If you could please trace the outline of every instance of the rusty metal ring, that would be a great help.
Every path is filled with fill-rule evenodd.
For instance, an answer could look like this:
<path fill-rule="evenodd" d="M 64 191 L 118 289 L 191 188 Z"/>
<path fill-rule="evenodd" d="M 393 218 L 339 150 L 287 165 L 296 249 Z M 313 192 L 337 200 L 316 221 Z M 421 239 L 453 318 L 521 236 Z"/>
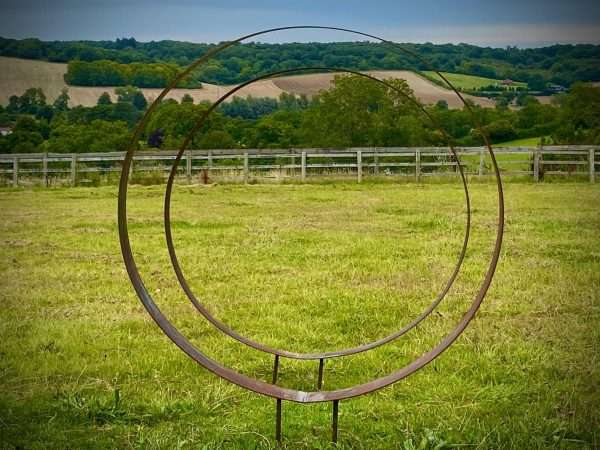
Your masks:
<path fill-rule="evenodd" d="M 212 112 L 222 103 L 236 92 L 255 82 L 301 71 L 315 70 L 335 72 L 345 72 L 366 78 L 383 85 L 406 98 L 423 113 L 426 117 L 435 122 L 422 105 L 400 89 L 385 81 L 367 74 L 347 69 L 328 67 L 306 67 L 284 70 L 262 75 L 239 85 L 227 92 L 211 105 L 209 109 L 203 112 L 182 143 L 171 168 L 166 187 L 164 205 L 164 219 L 165 235 L 171 263 L 180 285 L 188 298 L 199 313 L 203 316 L 214 326 L 228 336 L 250 347 L 263 352 L 292 359 L 303 360 L 320 360 L 352 355 L 373 349 L 390 342 L 404 335 L 418 325 L 432 313 L 445 297 L 457 277 L 466 254 L 469 239 L 471 223 L 471 210 L 469 192 L 463 168 L 455 148 L 449 143 L 452 155 L 456 158 L 465 194 L 466 206 L 467 211 L 465 232 L 462 247 L 456 264 L 449 278 L 444 285 L 442 290 L 428 307 L 409 323 L 400 329 L 384 337 L 366 344 L 340 350 L 311 353 L 298 353 L 274 348 L 255 341 L 240 334 L 215 317 L 195 296 L 189 285 L 178 260 L 172 235 L 171 218 L 171 196 L 177 169 L 185 151 L 195 135 L 202 127 Z M 439 130 L 444 133 L 444 129 Z"/>
<path fill-rule="evenodd" d="M 388 375 L 356 386 L 330 391 L 307 392 L 293 389 L 285 388 L 246 376 L 220 364 L 201 352 L 184 336 L 178 331 L 157 306 L 144 284 L 134 259 L 128 232 L 127 217 L 127 193 L 129 172 L 139 137 L 153 111 L 171 89 L 194 69 L 224 49 L 250 38 L 277 31 L 296 29 L 323 29 L 343 31 L 377 40 L 396 48 L 420 60 L 430 68 L 430 64 L 418 55 L 392 42 L 373 35 L 353 30 L 335 27 L 315 26 L 295 26 L 275 28 L 256 32 L 222 44 L 212 49 L 173 79 L 150 106 L 135 129 L 123 162 L 122 172 L 119 185 L 118 216 L 120 245 L 127 271 L 134 289 L 151 317 L 163 331 L 178 347 L 199 364 L 219 376 L 244 388 L 276 399 L 304 403 L 331 401 L 337 406 L 337 401 L 358 396 L 372 392 L 394 383 L 410 375 L 429 363 L 449 348 L 466 328 L 477 312 L 491 284 L 500 255 L 504 228 L 504 198 L 500 173 L 491 144 L 480 123 L 470 106 L 448 80 L 440 73 L 436 72 L 457 95 L 470 113 L 486 144 L 494 170 L 498 195 L 498 222 L 495 243 L 490 262 L 478 292 L 468 310 L 453 330 L 442 339 L 433 349 L 417 358 L 411 363 Z"/>

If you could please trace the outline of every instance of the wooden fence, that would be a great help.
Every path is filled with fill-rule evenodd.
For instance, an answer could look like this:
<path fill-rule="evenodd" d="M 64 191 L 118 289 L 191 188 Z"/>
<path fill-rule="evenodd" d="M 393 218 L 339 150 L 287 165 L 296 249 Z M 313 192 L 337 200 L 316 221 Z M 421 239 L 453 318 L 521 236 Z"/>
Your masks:
<path fill-rule="evenodd" d="M 384 177 L 412 177 L 418 181 L 425 176 L 454 176 L 458 174 L 456 161 L 447 148 L 376 148 L 316 149 L 190 150 L 186 151 L 177 174 L 188 182 L 237 181 L 244 182 L 293 179 L 304 181 L 311 177 L 326 176 L 354 177 L 360 183 L 365 176 Z M 124 156 L 123 152 L 104 153 L 75 153 L 0 154 L 0 173 L 5 184 L 14 186 L 38 184 L 45 186 L 60 184 L 84 185 L 96 182 L 102 177 L 118 176 Z M 533 147 L 494 148 L 503 175 L 531 177 L 536 182 L 547 176 L 574 176 L 595 182 L 595 174 L 600 161 L 599 146 L 547 146 Z M 176 151 L 140 151 L 135 155 L 132 173 L 133 182 L 151 174 L 158 183 L 165 178 L 175 157 Z M 490 157 L 484 147 L 457 148 L 460 160 L 467 174 L 481 177 L 492 174 Z"/>

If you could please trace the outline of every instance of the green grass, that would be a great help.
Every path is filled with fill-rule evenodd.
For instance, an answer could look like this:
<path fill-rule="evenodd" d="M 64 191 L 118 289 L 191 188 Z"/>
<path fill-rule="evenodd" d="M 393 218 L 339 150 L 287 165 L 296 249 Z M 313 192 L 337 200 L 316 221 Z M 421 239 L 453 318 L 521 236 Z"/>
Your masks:
<path fill-rule="evenodd" d="M 476 90 L 492 85 L 499 84 L 502 80 L 476 76 L 445 72 L 439 72 L 444 76 L 458 89 L 463 90 Z M 424 71 L 423 74 L 428 78 L 435 82 L 441 83 L 446 84 L 434 71 Z M 510 86 L 513 88 L 519 87 L 523 88 L 527 88 L 527 83 L 521 82 L 515 82 Z"/>
<path fill-rule="evenodd" d="M 0 448 L 197 448 L 273 448 L 275 401 L 246 392 L 213 376 L 186 357 L 154 326 L 131 289 L 122 263 L 117 239 L 115 187 L 61 189 L 1 190 L 0 383 Z M 506 184 L 506 236 L 496 278 L 478 316 L 453 347 L 432 364 L 402 382 L 372 395 L 340 403 L 340 448 L 356 449 L 473 448 L 594 448 L 600 444 L 600 371 L 598 367 L 600 267 L 600 186 L 583 183 L 512 183 Z M 325 350 L 359 344 L 385 335 L 412 319 L 440 289 L 457 256 L 464 228 L 463 193 L 457 183 L 331 183 L 323 185 L 177 186 L 174 193 L 174 234 L 183 267 L 195 292 L 219 318 L 246 335 L 275 346 L 298 351 Z M 340 388 L 387 374 L 428 350 L 450 330 L 468 306 L 484 273 L 494 236 L 496 196 L 492 183 L 473 183 L 473 238 L 463 271 L 439 312 L 399 341 L 368 353 L 326 362 L 324 389 Z M 239 371 L 264 380 L 269 380 L 273 359 L 223 337 L 196 314 L 175 283 L 164 246 L 161 212 L 162 187 L 131 187 L 130 194 L 131 242 L 147 286 L 166 315 L 204 352 Z M 302 405 L 283 403 L 284 448 L 329 448 L 331 404 Z M 280 384 L 307 390 L 314 388 L 318 362 L 280 361 Z"/>
<path fill-rule="evenodd" d="M 493 145 L 500 147 L 517 147 L 521 146 L 525 147 L 530 146 L 534 147 L 539 145 L 542 139 L 541 137 L 534 137 L 528 138 L 518 139 L 497 144 Z"/>
<path fill-rule="evenodd" d="M 532 164 L 531 155 L 525 153 L 523 154 L 511 154 L 509 155 L 497 154 L 497 159 L 502 168 L 506 168 L 508 170 L 518 170 L 525 171 L 532 170 Z M 542 141 L 542 137 L 534 137 L 532 138 L 526 138 L 509 141 L 496 144 L 493 144 L 494 147 L 537 147 Z"/>

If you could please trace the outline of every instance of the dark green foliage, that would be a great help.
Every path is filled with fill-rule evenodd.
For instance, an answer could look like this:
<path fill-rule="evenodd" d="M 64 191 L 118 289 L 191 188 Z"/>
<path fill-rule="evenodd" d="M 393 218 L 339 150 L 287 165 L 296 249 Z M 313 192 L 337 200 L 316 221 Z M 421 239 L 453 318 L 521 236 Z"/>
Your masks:
<path fill-rule="evenodd" d="M 280 96 L 278 100 L 267 98 L 254 98 L 249 96 L 248 98 L 234 97 L 232 101 L 221 105 L 220 109 L 223 114 L 232 117 L 239 117 L 245 119 L 257 119 L 261 117 L 272 113 L 279 110 L 296 110 L 308 108 L 310 102 L 305 95 L 299 96 L 283 92 Z"/>
<path fill-rule="evenodd" d="M 236 143 L 231 135 L 227 131 L 223 130 L 212 130 L 204 134 L 203 134 L 198 143 L 198 148 L 207 149 L 229 149 L 237 147 Z"/>
<path fill-rule="evenodd" d="M 209 104 L 205 103 L 201 103 L 197 105 L 187 102 L 179 104 L 173 100 L 168 100 L 160 104 L 150 119 L 146 127 L 147 135 L 152 135 L 160 129 L 164 137 L 162 143 L 162 148 L 178 148 L 183 142 L 183 140 L 192 129 L 196 122 L 208 108 Z M 225 118 L 220 112 L 214 112 L 193 137 L 190 147 L 201 148 L 205 148 L 209 139 L 205 134 L 217 131 L 225 131 Z M 229 141 L 226 141 L 230 144 L 224 148 L 230 148 L 236 146 Z"/>
<path fill-rule="evenodd" d="M 162 87 L 180 68 L 189 64 L 215 46 L 214 44 L 195 44 L 186 42 L 166 41 L 141 43 L 132 38 L 113 41 L 99 41 L 43 42 L 37 39 L 14 40 L 0 38 L 0 55 L 70 63 L 67 81 L 72 84 L 103 86 L 132 84 L 141 87 Z M 548 82 L 569 86 L 576 81 L 600 80 L 600 45 L 555 45 L 543 48 L 519 49 L 515 47 L 501 48 L 480 47 L 466 44 L 452 44 L 436 45 L 428 44 L 403 44 L 404 47 L 425 57 L 437 70 L 496 78 L 508 78 L 528 83 L 531 90 L 545 90 Z M 199 80 L 216 83 L 240 83 L 262 73 L 306 66 L 332 66 L 358 70 L 381 69 L 413 69 L 424 70 L 428 68 L 418 61 L 394 50 L 385 44 L 369 42 L 335 42 L 331 43 L 300 43 L 276 44 L 250 43 L 231 47 L 191 76 L 186 85 L 198 87 Z"/>
<path fill-rule="evenodd" d="M 38 151 L 39 147 L 49 135 L 49 128 L 46 122 L 34 119 L 32 116 L 25 115 L 19 117 L 10 135 L 0 138 L 0 150 L 4 153 L 29 153 Z"/>
<path fill-rule="evenodd" d="M 135 108 L 139 110 L 145 110 L 147 106 L 147 101 L 141 91 L 137 91 L 133 96 L 132 103 Z"/>
<path fill-rule="evenodd" d="M 44 150 L 50 152 L 64 152 L 68 153 L 77 152 L 96 152 L 117 151 L 124 150 L 130 138 L 130 132 L 125 122 L 110 122 L 102 120 L 94 120 L 88 124 L 77 124 L 65 122 L 54 124 L 49 139 L 44 144 Z"/>
<path fill-rule="evenodd" d="M 554 136 L 557 141 L 573 144 L 579 143 L 594 144 L 600 144 L 600 88 L 582 84 L 576 84 L 569 94 L 564 94 L 559 97 L 559 119 Z"/>
<path fill-rule="evenodd" d="M 500 119 L 487 126 L 485 130 L 487 134 L 493 142 L 501 142 L 513 140 L 517 137 L 517 133 L 512 124 L 509 120 L 504 119 Z"/>
<path fill-rule="evenodd" d="M 161 88 L 167 86 L 178 73 L 180 69 L 178 65 L 163 63 L 137 63 L 123 64 L 107 60 L 102 60 L 90 62 L 76 60 L 69 61 L 65 80 L 69 85 L 86 86 L 119 86 L 132 85 L 142 88 Z M 191 87 L 198 88 L 202 85 L 196 78 L 179 85 L 183 87 Z"/>
<path fill-rule="evenodd" d="M 448 110 L 449 108 L 449 106 L 446 100 L 439 100 L 436 104 L 436 108 L 440 109 L 441 110 Z"/>
<path fill-rule="evenodd" d="M 401 91 L 404 95 L 371 80 L 357 76 L 335 76 L 334 88 L 319 95 L 303 116 L 301 135 L 303 142 L 315 147 L 382 146 L 400 145 L 404 146 L 428 144 L 430 140 L 425 129 L 423 117 L 414 104 L 415 100 L 410 89 L 404 80 L 386 80 Z"/>
<path fill-rule="evenodd" d="M 139 110 L 145 109 L 147 105 L 147 102 L 143 94 L 140 90 L 135 87 L 131 86 L 126 86 L 115 89 L 115 93 L 117 94 L 118 102 L 130 103 L 134 106 Z"/>
<path fill-rule="evenodd" d="M 97 104 L 98 105 L 108 105 L 112 104 L 112 101 L 110 96 L 109 93 L 105 92 L 103 93 L 102 93 L 98 99 Z"/>
<path fill-rule="evenodd" d="M 63 89 L 61 93 L 56 99 L 53 104 L 54 109 L 58 112 L 63 112 L 68 110 L 69 108 L 68 103 L 70 99 L 67 89 Z"/>
<path fill-rule="evenodd" d="M 26 90 L 24 94 L 21 97 L 14 95 L 9 98 L 9 103 L 6 109 L 8 113 L 31 114 L 38 114 L 46 105 L 46 96 L 40 88 L 31 88 Z"/>
<path fill-rule="evenodd" d="M 66 116 L 69 122 L 76 123 L 89 123 L 94 120 L 121 121 L 125 122 L 130 127 L 134 126 L 141 116 L 141 112 L 137 110 L 133 104 L 129 102 L 120 102 L 112 104 L 104 104 L 93 107 L 88 107 L 78 106 L 69 110 Z"/>
<path fill-rule="evenodd" d="M 429 118 L 414 105 L 414 96 L 403 80 L 387 80 L 401 89 L 402 95 L 382 85 L 358 76 L 337 76 L 332 90 L 323 92 L 309 101 L 304 97 L 283 95 L 278 99 L 235 99 L 213 112 L 187 143 L 187 148 L 278 148 L 447 145 L 448 141 L 432 124 Z M 118 103 L 111 103 L 108 94 L 102 96 L 99 104 L 93 107 L 80 106 L 64 110 L 65 97 L 51 105 L 46 105 L 44 93 L 37 89 L 30 89 L 23 96 L 11 98 L 9 105 L 0 112 L 0 122 L 5 126 L 14 125 L 12 134 L 0 138 L 0 152 L 66 151 L 73 152 L 108 151 L 123 149 L 128 135 L 139 120 L 146 107 L 146 101 L 139 89 L 130 86 L 117 89 Z M 562 94 L 555 105 L 544 105 L 531 96 L 517 96 L 518 110 L 501 105 L 495 108 L 482 108 L 471 104 L 472 110 L 494 144 L 516 139 L 545 137 L 555 144 L 600 144 L 600 88 L 585 84 L 576 84 L 570 93 Z M 170 149 L 179 148 L 198 120 L 211 105 L 207 102 L 197 104 L 187 101 L 164 100 L 152 115 L 140 140 L 147 147 Z M 445 102 L 425 108 L 458 146 L 483 146 L 484 141 L 469 111 L 465 109 L 449 109 Z"/>

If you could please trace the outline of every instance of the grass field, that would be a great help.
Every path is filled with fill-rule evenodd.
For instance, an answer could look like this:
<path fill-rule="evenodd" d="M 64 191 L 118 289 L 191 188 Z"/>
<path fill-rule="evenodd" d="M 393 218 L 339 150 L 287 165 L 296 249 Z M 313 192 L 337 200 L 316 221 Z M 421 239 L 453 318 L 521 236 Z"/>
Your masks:
<path fill-rule="evenodd" d="M 152 323 L 131 289 L 120 256 L 116 226 L 116 191 L 115 187 L 0 190 L 1 225 L 0 348 L 0 448 L 197 448 L 273 448 L 275 403 L 217 379 L 185 357 Z M 600 369 L 598 359 L 600 336 L 600 213 L 600 186 L 581 183 L 511 183 L 506 183 L 506 235 L 497 276 L 477 318 L 449 351 L 414 376 L 372 395 L 340 403 L 340 448 L 364 449 L 489 448 L 597 448 L 600 443 Z M 176 186 L 173 207 L 174 234 L 182 264 L 194 290 L 218 317 L 242 333 L 268 344 L 296 351 L 327 350 L 371 341 L 399 328 L 429 304 L 449 274 L 459 250 L 464 229 L 463 192 L 458 184 L 339 183 L 298 185 L 258 185 Z M 473 183 L 473 236 L 462 274 L 437 313 L 399 341 L 371 352 L 325 363 L 325 389 L 336 389 L 387 374 L 428 350 L 446 334 L 467 308 L 485 271 L 494 237 L 496 194 L 492 183 Z M 165 313 L 204 352 L 241 372 L 268 381 L 273 360 L 220 335 L 195 313 L 176 285 L 163 243 L 161 209 L 162 187 L 131 187 L 130 192 L 131 242 L 146 284 Z M 301 405 L 283 402 L 284 448 L 329 448 L 331 404 Z M 313 391 L 318 362 L 280 361 L 280 385 Z"/>
<path fill-rule="evenodd" d="M 501 80 L 483 77 L 462 74 L 445 72 L 440 73 L 447 78 L 457 89 L 464 90 L 477 90 L 492 85 L 500 84 Z M 436 82 L 440 82 L 445 84 L 435 72 L 425 70 L 424 75 Z M 511 86 L 515 88 L 518 87 L 527 88 L 527 83 L 519 82 L 514 82 Z"/>
<path fill-rule="evenodd" d="M 528 138 L 518 139 L 501 143 L 495 145 L 499 147 L 517 147 L 521 146 L 526 147 L 531 146 L 529 147 L 534 147 L 539 145 L 542 139 L 541 137 L 534 137 Z"/>

